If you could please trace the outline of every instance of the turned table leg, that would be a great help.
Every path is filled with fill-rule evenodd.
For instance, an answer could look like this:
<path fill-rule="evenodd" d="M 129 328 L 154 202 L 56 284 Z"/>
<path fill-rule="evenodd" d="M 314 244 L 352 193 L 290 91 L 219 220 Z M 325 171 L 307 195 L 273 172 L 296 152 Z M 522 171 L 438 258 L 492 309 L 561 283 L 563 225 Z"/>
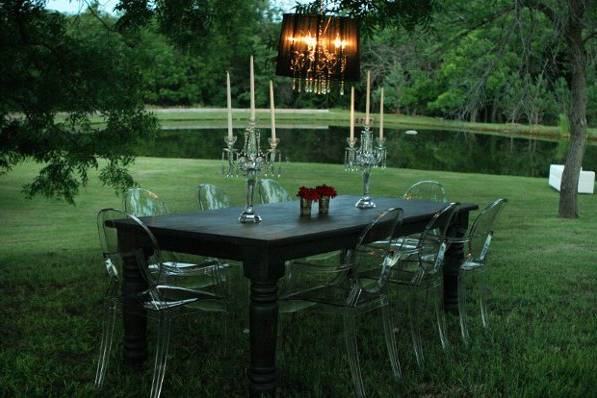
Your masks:
<path fill-rule="evenodd" d="M 250 397 L 274 396 L 278 385 L 278 373 L 276 367 L 276 350 L 278 319 L 278 309 L 277 280 L 283 272 L 283 262 L 274 267 L 257 264 L 245 261 L 245 275 L 251 279 L 250 294 L 250 306 L 249 310 L 250 320 L 250 363 L 248 374 L 250 385 Z M 280 275 L 265 275 L 269 272 L 263 272 L 265 268 L 270 269 L 276 269 Z"/>
<path fill-rule="evenodd" d="M 452 243 L 448 248 L 445 255 L 443 271 L 444 277 L 444 307 L 445 311 L 456 314 L 458 313 L 458 283 L 460 267 L 464 258 L 464 248 L 462 243 Z M 468 226 L 468 211 L 460 211 L 454 217 L 451 224 L 448 229 L 447 234 L 449 238 L 462 238 L 466 233 Z"/>
<path fill-rule="evenodd" d="M 125 298 L 133 296 L 147 289 L 147 284 L 141 274 L 135 255 L 129 256 L 124 256 L 123 270 L 122 293 L 123 299 L 122 306 L 124 330 L 123 342 L 124 350 L 123 354 L 125 363 L 128 367 L 138 369 L 143 367 L 144 362 L 147 357 L 147 340 L 146 336 L 147 326 L 147 314 L 144 308 L 137 300 Z M 123 233 L 119 233 L 119 250 L 124 253 L 128 253 L 132 252 L 136 249 L 133 237 Z"/>

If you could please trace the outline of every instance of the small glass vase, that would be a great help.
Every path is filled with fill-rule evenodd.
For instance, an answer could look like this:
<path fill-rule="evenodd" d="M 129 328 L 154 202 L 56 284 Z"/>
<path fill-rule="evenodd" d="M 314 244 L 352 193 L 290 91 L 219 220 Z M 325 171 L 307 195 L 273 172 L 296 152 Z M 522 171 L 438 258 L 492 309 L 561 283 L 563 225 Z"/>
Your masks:
<path fill-rule="evenodd" d="M 303 217 L 310 217 L 311 213 L 312 205 L 312 200 L 301 198 L 300 201 L 300 216 Z"/>
<path fill-rule="evenodd" d="M 319 205 L 318 207 L 319 215 L 327 215 L 329 212 L 330 201 L 330 197 L 328 196 L 322 196 L 319 200 Z"/>

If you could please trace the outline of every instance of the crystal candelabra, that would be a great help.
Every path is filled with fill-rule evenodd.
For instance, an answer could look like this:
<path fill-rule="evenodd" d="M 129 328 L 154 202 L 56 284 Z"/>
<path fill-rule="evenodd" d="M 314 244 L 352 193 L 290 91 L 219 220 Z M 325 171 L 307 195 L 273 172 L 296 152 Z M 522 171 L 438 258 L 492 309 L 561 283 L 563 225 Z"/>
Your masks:
<path fill-rule="evenodd" d="M 380 167 L 385 169 L 386 161 L 386 157 L 385 138 L 380 137 L 376 139 L 376 146 L 374 142 L 373 134 L 368 125 L 366 125 L 361 133 L 361 139 L 360 146 L 356 148 L 357 138 L 347 138 L 348 145 L 345 152 L 345 167 L 347 171 L 354 171 L 361 170 L 363 179 L 363 195 L 354 206 L 361 209 L 372 208 L 376 206 L 369 194 L 369 181 L 372 168 Z"/>
<path fill-rule="evenodd" d="M 246 204 L 245 208 L 238 218 L 241 223 L 258 223 L 263 219 L 256 212 L 254 206 L 254 197 L 257 178 L 262 172 L 264 176 L 279 176 L 281 172 L 280 163 L 281 159 L 281 155 L 277 147 L 279 143 L 279 138 L 269 138 L 270 147 L 265 153 L 261 151 L 260 144 L 260 132 L 255 126 L 255 121 L 250 119 L 249 124 L 244 133 L 244 141 L 242 150 L 238 151 L 234 147 L 238 137 L 231 135 L 226 135 L 225 140 L 226 146 L 223 150 L 222 154 L 223 166 L 223 173 L 225 177 L 236 177 L 242 174 L 246 179 Z"/>

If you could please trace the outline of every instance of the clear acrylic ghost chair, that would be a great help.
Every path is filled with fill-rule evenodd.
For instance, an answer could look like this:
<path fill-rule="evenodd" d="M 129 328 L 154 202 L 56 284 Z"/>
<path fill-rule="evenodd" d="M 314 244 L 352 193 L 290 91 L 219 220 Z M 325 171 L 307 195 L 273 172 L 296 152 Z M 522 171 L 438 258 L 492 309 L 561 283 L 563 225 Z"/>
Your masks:
<path fill-rule="evenodd" d="M 446 237 L 447 230 L 456 212 L 457 204 L 451 203 L 434 215 L 420 235 L 414 249 L 407 245 L 401 248 L 402 255 L 401 260 L 392 270 L 389 279 L 390 289 L 396 288 L 398 298 L 407 288 L 410 295 L 408 302 L 408 315 L 413 346 L 418 366 L 422 368 L 424 363 L 421 335 L 422 320 L 421 316 L 429 305 L 429 300 L 432 300 L 435 314 L 435 321 L 442 348 L 447 349 L 448 343 L 447 332 L 443 301 L 444 294 L 443 289 L 443 269 L 444 255 L 448 245 Z"/>
<path fill-rule="evenodd" d="M 365 393 L 360 366 L 357 342 L 357 320 L 360 315 L 377 310 L 381 311 L 384 335 L 393 374 L 397 379 L 401 377 L 401 372 L 393 329 L 393 322 L 386 290 L 386 283 L 391 269 L 399 259 L 399 254 L 392 244 L 400 221 L 401 209 L 388 209 L 373 220 L 363 231 L 354 249 L 348 251 L 338 266 L 325 268 L 319 284 L 309 283 L 302 289 L 298 288 L 281 297 L 282 309 L 285 302 L 310 304 L 307 308 L 340 315 L 343 319 L 344 337 L 353 385 L 357 396 L 364 397 Z M 322 272 L 319 265 L 305 262 L 297 263 L 297 283 L 302 273 L 315 274 Z M 383 242 L 372 245 L 375 240 Z M 367 278 L 359 278 L 362 273 Z"/>
<path fill-rule="evenodd" d="M 168 214 L 168 209 L 165 203 L 160 199 L 158 195 L 146 189 L 135 187 L 127 190 L 124 195 L 123 202 L 125 211 L 130 214 L 140 217 L 155 216 Z"/>
<path fill-rule="evenodd" d="M 278 181 L 271 179 L 259 179 L 257 182 L 257 191 L 260 204 L 285 203 L 293 200 L 288 192 Z M 288 278 L 291 278 L 292 273 L 289 260 L 285 264 L 286 268 L 285 275 L 279 282 L 280 291 L 284 291 L 288 282 Z"/>
<path fill-rule="evenodd" d="M 259 199 L 262 204 L 279 203 L 284 203 L 292 201 L 293 199 L 285 188 L 282 187 L 276 180 L 270 179 L 260 179 L 257 184 L 258 186 L 258 193 Z M 338 251 L 331 252 L 309 257 L 306 261 L 319 261 L 327 263 L 332 259 L 340 255 Z M 292 277 L 292 262 L 286 262 L 286 274 L 281 283 L 282 285 L 287 284 L 286 280 Z M 283 286 L 280 288 L 284 289 Z"/>
<path fill-rule="evenodd" d="M 410 186 L 403 196 L 404 199 L 411 200 L 427 200 L 439 202 L 448 202 L 447 195 L 445 189 L 442 184 L 436 181 L 428 180 L 420 181 Z"/>
<path fill-rule="evenodd" d="M 216 210 L 229 207 L 231 206 L 231 202 L 228 196 L 214 185 L 206 183 L 197 185 L 195 194 L 198 208 L 202 211 Z M 227 260 L 215 259 L 211 259 L 220 262 L 221 266 L 225 268 L 230 272 L 238 270 L 234 277 L 235 279 L 235 283 L 244 283 L 244 280 L 242 272 L 242 267 L 235 263 L 230 264 Z M 250 304 L 250 294 L 249 296 L 250 281 L 247 281 L 247 292 L 246 294 L 247 300 Z M 238 293 L 237 285 L 233 286 L 231 282 L 228 287 L 231 289 L 230 294 L 232 297 L 232 288 Z M 249 333 L 249 327 L 244 327 L 244 333 Z M 245 293 L 241 293 L 242 296 Z"/>
<path fill-rule="evenodd" d="M 480 310 L 482 324 L 485 329 L 489 327 L 487 306 L 490 292 L 486 279 L 486 264 L 488 252 L 493 238 L 496 219 L 507 202 L 506 199 L 501 198 L 488 205 L 478 215 L 465 236 L 460 242 L 464 244 L 465 256 L 460 268 L 458 290 L 458 300 L 460 324 L 462 337 L 466 344 L 469 340 L 469 335 L 467 311 L 467 303 L 470 299 L 469 295 L 479 294 L 477 300 Z"/>
<path fill-rule="evenodd" d="M 156 398 L 160 395 L 166 368 L 170 338 L 171 324 L 174 316 L 182 314 L 182 308 L 193 311 L 223 312 L 227 311 L 224 283 L 218 268 L 210 267 L 208 271 L 213 281 L 209 289 L 196 290 L 164 283 L 162 254 L 154 236 L 141 220 L 135 216 L 116 209 L 104 209 L 99 211 L 97 218 L 98 229 L 104 263 L 109 279 L 109 286 L 104 298 L 103 309 L 103 327 L 100 346 L 100 354 L 94 383 L 96 388 L 101 388 L 104 384 L 109 363 L 117 314 L 121 306 L 125 309 L 132 302 L 139 304 L 147 311 L 147 316 L 157 320 L 157 335 L 151 392 L 150 397 Z M 140 293 L 123 296 L 121 287 L 123 263 L 136 264 L 148 288 Z M 117 230 L 113 227 L 115 221 L 129 223 L 135 230 L 135 237 L 147 243 L 148 247 L 124 252 L 119 248 Z M 158 272 L 154 272 L 148 268 L 148 264 L 158 264 Z"/>
<path fill-rule="evenodd" d="M 261 204 L 265 204 L 274 203 L 282 203 L 289 202 L 293 200 L 287 190 L 282 187 L 276 180 L 270 179 L 259 179 L 257 185 L 258 196 Z"/>
<path fill-rule="evenodd" d="M 124 195 L 123 202 L 124 211 L 137 217 L 148 217 L 164 215 L 169 213 L 166 203 L 155 193 L 143 188 L 135 187 L 127 190 Z M 173 276 L 187 276 L 190 274 L 197 276 L 204 275 L 207 269 L 206 266 L 217 266 L 224 269 L 227 266 L 216 259 L 210 258 L 203 258 L 197 263 L 179 261 L 173 253 L 166 253 L 170 261 L 166 261 L 163 265 L 163 271 L 166 275 Z M 158 269 L 156 264 L 150 264 L 149 268 L 154 272 Z M 197 279 L 196 283 L 200 282 Z"/>
<path fill-rule="evenodd" d="M 436 181 L 430 180 L 424 180 L 416 183 L 409 187 L 403 196 L 404 199 L 409 200 L 425 200 L 439 202 L 448 202 L 446 191 L 442 184 Z M 400 243 L 403 248 L 415 248 L 419 239 L 419 233 L 401 238 Z"/>
<path fill-rule="evenodd" d="M 228 196 L 219 190 L 218 190 L 216 186 L 212 184 L 199 184 L 196 189 L 196 197 L 198 206 L 201 211 L 214 210 L 230 207 L 230 200 Z"/>

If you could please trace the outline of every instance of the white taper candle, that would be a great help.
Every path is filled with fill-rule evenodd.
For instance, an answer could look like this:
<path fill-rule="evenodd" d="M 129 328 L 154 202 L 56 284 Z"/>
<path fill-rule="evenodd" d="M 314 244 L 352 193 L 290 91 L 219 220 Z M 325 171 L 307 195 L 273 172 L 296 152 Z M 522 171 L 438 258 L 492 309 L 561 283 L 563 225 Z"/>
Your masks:
<path fill-rule="evenodd" d="M 384 89 L 382 86 L 381 90 L 380 107 L 379 126 L 379 135 L 380 139 L 383 139 L 383 135 L 384 109 Z"/>
<path fill-rule="evenodd" d="M 231 94 L 230 77 L 229 72 L 227 72 L 227 107 L 228 129 L 228 139 L 232 139 L 233 135 L 232 116 Z"/>
<path fill-rule="evenodd" d="M 350 111 L 350 141 L 354 140 L 354 109 L 355 95 L 354 86 L 351 86 L 351 90 Z"/>
<path fill-rule="evenodd" d="M 251 56 L 250 59 L 250 119 L 255 122 L 255 96 L 254 77 L 254 73 L 253 56 Z"/>
<path fill-rule="evenodd" d="M 270 86 L 269 84 L 270 92 L 270 101 L 271 123 L 271 137 L 274 141 L 276 139 L 275 120 L 275 111 L 274 96 L 274 92 L 273 81 L 270 80 Z"/>
<path fill-rule="evenodd" d="M 367 75 L 366 96 L 366 105 L 365 124 L 367 126 L 369 126 L 370 103 L 370 71 L 367 71 Z"/>

